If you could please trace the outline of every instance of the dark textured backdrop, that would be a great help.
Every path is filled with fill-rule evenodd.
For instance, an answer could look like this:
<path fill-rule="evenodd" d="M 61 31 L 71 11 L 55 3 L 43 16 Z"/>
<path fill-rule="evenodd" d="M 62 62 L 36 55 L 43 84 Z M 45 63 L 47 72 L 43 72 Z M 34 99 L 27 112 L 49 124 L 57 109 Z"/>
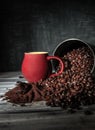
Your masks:
<path fill-rule="evenodd" d="M 0 5 L 1 29 L 0 50 L 0 71 L 13 71 L 20 70 L 24 52 L 29 51 L 48 51 L 50 55 L 51 55 L 53 51 L 57 44 L 66 39 L 74 37 L 79 38 L 84 41 L 89 43 L 95 45 L 95 5 L 91 0 L 84 2 L 86 1 L 75 0 L 71 1 L 65 0 L 57 2 L 46 2 L 37 2 L 36 0 L 31 2 L 27 0 L 26 2 L 9 1 L 1 3 Z"/>

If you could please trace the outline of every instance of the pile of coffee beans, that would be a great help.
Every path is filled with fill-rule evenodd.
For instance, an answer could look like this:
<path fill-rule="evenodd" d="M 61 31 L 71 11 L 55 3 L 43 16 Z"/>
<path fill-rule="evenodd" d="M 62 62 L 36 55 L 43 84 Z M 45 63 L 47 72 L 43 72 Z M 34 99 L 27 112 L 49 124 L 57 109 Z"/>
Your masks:
<path fill-rule="evenodd" d="M 46 86 L 44 88 L 44 96 L 46 100 L 47 104 L 47 105 L 54 106 L 59 106 L 65 108 L 69 107 L 73 108 L 77 108 L 81 105 L 87 105 L 94 104 L 95 102 L 95 84 L 91 74 L 91 71 L 93 63 L 94 62 L 91 54 L 89 49 L 86 47 L 80 47 L 82 48 L 74 49 L 70 52 L 63 56 L 62 59 L 65 65 L 65 69 L 63 73 L 59 76 L 55 77 L 51 77 L 42 82 L 42 85 Z M 60 66 L 60 64 L 58 68 L 59 70 Z"/>

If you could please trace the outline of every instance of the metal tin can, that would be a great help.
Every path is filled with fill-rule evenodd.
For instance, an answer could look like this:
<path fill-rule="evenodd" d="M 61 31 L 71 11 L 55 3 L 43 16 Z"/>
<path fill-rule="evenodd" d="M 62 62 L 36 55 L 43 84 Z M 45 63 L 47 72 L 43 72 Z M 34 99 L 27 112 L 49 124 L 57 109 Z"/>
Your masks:
<path fill-rule="evenodd" d="M 76 49 L 80 47 L 83 47 L 84 46 L 89 48 L 91 52 L 93 60 L 93 65 L 91 70 L 91 74 L 92 72 L 95 76 L 95 47 L 94 46 L 83 41 L 79 39 L 75 38 L 69 38 L 71 39 L 67 39 L 58 44 L 54 50 L 53 53 L 54 56 L 62 57 L 65 53 L 66 54 L 74 49 Z M 54 63 L 53 61 L 53 63 L 54 69 L 57 65 L 56 60 Z"/>

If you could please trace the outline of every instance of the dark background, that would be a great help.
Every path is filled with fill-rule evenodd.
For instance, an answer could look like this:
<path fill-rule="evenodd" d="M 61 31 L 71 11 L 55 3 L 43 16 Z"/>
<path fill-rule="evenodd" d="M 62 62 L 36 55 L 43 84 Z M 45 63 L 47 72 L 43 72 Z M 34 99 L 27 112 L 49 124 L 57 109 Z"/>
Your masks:
<path fill-rule="evenodd" d="M 2 1 L 4 2 L 0 4 L 0 14 L 1 28 L 0 49 L 0 72 L 7 71 L 16 71 L 21 69 L 21 65 L 24 53 L 24 52 L 35 51 L 48 51 L 51 56 L 54 49 L 57 45 L 58 44 L 64 40 L 70 38 L 78 38 L 87 42 L 91 44 L 95 45 L 95 5 L 93 1 L 89 0 L 84 1 L 78 0 L 65 0 L 53 1 L 49 2 L 49 1 L 42 2 L 39 0 L 39 2 L 35 1 L 13 1 L 7 0 L 9 1 Z"/>

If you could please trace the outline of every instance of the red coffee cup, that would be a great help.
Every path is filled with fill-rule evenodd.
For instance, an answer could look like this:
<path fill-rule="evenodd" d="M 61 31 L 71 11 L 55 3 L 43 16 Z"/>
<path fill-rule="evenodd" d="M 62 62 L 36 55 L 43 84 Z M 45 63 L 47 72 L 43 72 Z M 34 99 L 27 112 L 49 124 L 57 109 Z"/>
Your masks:
<path fill-rule="evenodd" d="M 47 78 L 51 76 L 56 76 L 60 75 L 63 71 L 64 69 L 64 65 L 62 61 L 59 57 L 55 56 L 48 56 L 48 52 L 28 52 L 30 53 L 25 53 L 24 56 L 22 63 L 21 70 L 24 77 L 28 82 L 36 82 L 42 79 L 42 80 Z M 56 73 L 52 73 L 52 66 L 50 60 L 54 60 L 52 59 L 59 61 L 59 62 L 61 65 L 61 69 L 57 72 Z"/>

